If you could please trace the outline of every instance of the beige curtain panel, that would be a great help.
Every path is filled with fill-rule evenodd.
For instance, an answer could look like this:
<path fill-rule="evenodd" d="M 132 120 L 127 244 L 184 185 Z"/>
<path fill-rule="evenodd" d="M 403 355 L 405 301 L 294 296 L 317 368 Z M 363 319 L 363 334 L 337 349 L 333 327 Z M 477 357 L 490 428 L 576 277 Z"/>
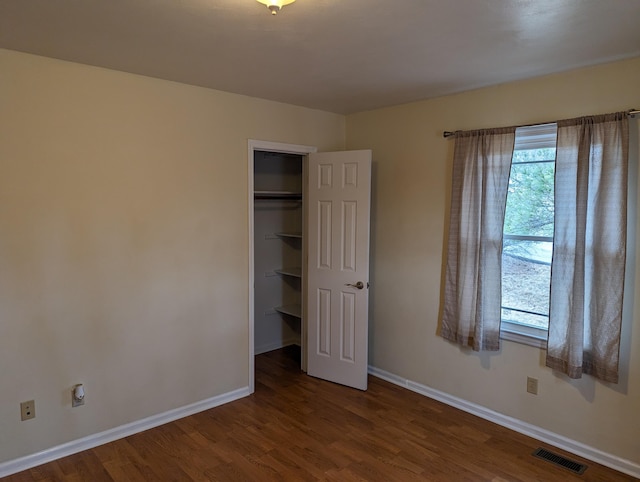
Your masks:
<path fill-rule="evenodd" d="M 546 365 L 573 378 L 580 378 L 584 372 L 606 381 L 617 383 L 626 250 L 628 164 L 628 113 L 617 113 L 558 122 L 558 133 L 555 184 L 555 226 L 551 281 L 549 330 Z"/>
<path fill-rule="evenodd" d="M 445 285 L 444 305 L 441 336 L 458 344 L 470 346 L 475 350 L 497 351 L 500 346 L 501 294 L 501 268 L 503 229 L 508 184 L 515 137 L 515 127 L 464 132 L 456 134 L 454 157 L 452 194 Z"/>

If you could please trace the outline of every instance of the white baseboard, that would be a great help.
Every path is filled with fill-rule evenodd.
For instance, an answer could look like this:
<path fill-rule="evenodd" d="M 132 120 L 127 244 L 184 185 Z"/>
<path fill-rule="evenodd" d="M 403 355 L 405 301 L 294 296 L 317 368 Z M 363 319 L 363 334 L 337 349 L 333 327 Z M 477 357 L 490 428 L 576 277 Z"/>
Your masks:
<path fill-rule="evenodd" d="M 16 459 L 0 463 L 0 478 L 70 455 L 138 433 L 199 412 L 222 405 L 247 396 L 251 393 L 249 387 L 244 387 L 239 389 L 204 400 L 155 415 L 88 436 L 32 454 Z"/>
<path fill-rule="evenodd" d="M 279 341 L 258 346 L 254 346 L 254 354 L 257 355 L 268 352 L 288 346 L 293 345 L 300 345 L 299 339 L 293 338 L 287 340 Z"/>
<path fill-rule="evenodd" d="M 499 413 L 482 406 L 398 376 L 375 367 L 369 366 L 368 371 L 371 375 L 459 409 L 546 443 L 631 476 L 640 478 L 640 464 L 621 458 L 528 423 Z"/>

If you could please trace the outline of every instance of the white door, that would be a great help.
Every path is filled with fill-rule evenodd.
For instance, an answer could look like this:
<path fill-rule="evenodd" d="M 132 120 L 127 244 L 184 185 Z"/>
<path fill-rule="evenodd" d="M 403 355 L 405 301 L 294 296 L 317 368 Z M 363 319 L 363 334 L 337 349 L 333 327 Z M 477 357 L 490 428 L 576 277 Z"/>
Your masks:
<path fill-rule="evenodd" d="M 307 371 L 309 375 L 363 390 L 367 389 L 368 343 L 369 234 L 370 218 L 371 150 L 318 153 L 309 154 L 309 178 L 307 196 L 308 255 L 307 284 Z"/>

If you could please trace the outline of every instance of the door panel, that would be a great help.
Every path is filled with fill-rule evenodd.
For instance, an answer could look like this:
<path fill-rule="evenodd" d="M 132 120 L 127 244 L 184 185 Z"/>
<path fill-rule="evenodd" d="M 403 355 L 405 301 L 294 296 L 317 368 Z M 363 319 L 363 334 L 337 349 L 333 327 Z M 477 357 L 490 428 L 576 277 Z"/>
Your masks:
<path fill-rule="evenodd" d="M 311 154 L 309 158 L 309 188 L 307 192 L 308 220 L 308 280 L 307 291 L 308 309 L 307 313 L 308 325 L 308 374 L 317 377 L 363 390 L 367 389 L 368 345 L 369 222 L 370 216 L 371 150 Z"/>

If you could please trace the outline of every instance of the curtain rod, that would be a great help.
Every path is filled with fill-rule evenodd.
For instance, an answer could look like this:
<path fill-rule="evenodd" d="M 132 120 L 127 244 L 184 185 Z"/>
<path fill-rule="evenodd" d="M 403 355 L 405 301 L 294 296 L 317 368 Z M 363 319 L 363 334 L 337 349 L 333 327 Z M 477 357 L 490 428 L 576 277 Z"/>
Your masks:
<path fill-rule="evenodd" d="M 462 131 L 444 131 L 443 136 L 445 138 L 454 137 L 457 133 Z M 636 109 L 631 109 L 626 112 L 630 116 L 634 116 L 640 114 L 640 110 Z M 545 124 L 551 123 L 553 122 L 538 122 L 540 123 L 531 124 L 519 125 L 515 127 L 526 127 Z"/>

